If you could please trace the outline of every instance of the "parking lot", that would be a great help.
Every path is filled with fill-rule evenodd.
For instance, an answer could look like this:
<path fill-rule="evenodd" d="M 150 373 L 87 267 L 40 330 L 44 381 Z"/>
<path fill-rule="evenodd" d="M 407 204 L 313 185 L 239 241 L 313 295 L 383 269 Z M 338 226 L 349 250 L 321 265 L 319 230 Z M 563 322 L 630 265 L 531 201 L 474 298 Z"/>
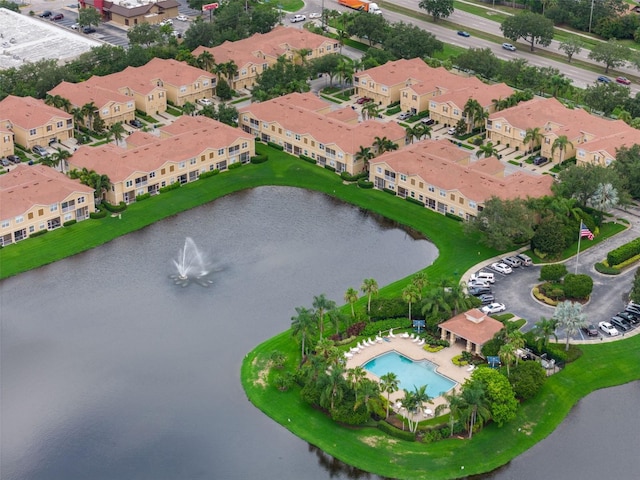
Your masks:
<path fill-rule="evenodd" d="M 617 276 L 604 275 L 594 270 L 594 264 L 601 261 L 608 251 L 640 236 L 640 215 L 615 209 L 614 215 L 627 219 L 631 225 L 629 229 L 592 248 L 581 251 L 576 266 L 576 256 L 564 262 L 569 272 L 587 274 L 593 279 L 593 291 L 589 300 L 582 308 L 587 317 L 587 324 L 593 324 L 598 331 L 597 336 L 590 336 L 583 330 L 572 336 L 571 341 L 577 343 L 599 341 L 610 341 L 640 332 L 640 324 L 632 324 L 628 330 L 612 337 L 604 333 L 597 325 L 604 320 L 610 322 L 611 318 L 626 307 L 628 302 L 628 295 L 632 285 L 635 268 L 630 269 Z M 506 311 L 525 319 L 527 323 L 522 328 L 523 332 L 530 331 L 541 318 L 552 318 L 555 311 L 554 307 L 539 302 L 532 296 L 532 288 L 539 284 L 540 266 L 520 267 L 512 269 L 512 273 L 502 273 L 489 266 L 504 257 L 484 261 L 463 275 L 464 284 L 475 273 L 481 270 L 494 273 L 495 283 L 491 284 L 491 293 L 494 297 L 493 302 L 504 303 Z M 564 331 L 558 329 L 556 333 L 560 343 L 566 339 Z"/>

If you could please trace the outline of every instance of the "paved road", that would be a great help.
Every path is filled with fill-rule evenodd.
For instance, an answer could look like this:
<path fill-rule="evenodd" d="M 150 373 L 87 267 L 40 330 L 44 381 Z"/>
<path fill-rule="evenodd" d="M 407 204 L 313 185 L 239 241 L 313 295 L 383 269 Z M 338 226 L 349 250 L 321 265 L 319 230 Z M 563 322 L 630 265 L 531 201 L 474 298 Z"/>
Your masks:
<path fill-rule="evenodd" d="M 593 265 L 602 260 L 608 251 L 634 239 L 640 237 L 640 216 L 616 209 L 615 213 L 618 218 L 625 218 L 631 222 L 630 228 L 598 245 L 581 251 L 578 258 L 574 257 L 565 262 L 569 273 L 577 272 L 591 276 L 594 282 L 593 292 L 589 303 L 584 306 L 583 311 L 587 316 L 588 322 L 597 325 L 599 321 L 607 320 L 622 309 L 626 305 L 636 268 L 632 268 L 618 276 L 609 276 L 598 273 Z M 552 318 L 555 308 L 540 303 L 533 298 L 531 290 L 539 281 L 540 266 L 518 268 L 510 275 L 495 274 L 496 280 L 493 289 L 496 300 L 507 305 L 507 310 L 527 320 L 527 324 L 523 327 L 523 331 L 529 331 L 541 317 Z M 579 340 L 588 340 L 581 331 L 572 338 Z M 557 334 L 560 341 L 567 337 L 559 330 Z M 589 240 L 582 239 L 581 246 L 588 245 Z M 482 263 L 488 266 L 493 260 Z M 464 278 L 468 278 L 468 271 Z"/>

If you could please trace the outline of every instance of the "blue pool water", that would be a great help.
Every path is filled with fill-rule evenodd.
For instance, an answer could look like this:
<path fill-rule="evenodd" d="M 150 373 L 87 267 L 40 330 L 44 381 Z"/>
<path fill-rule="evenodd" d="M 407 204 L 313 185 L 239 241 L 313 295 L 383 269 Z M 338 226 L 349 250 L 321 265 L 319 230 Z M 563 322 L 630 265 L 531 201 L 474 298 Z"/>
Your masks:
<path fill-rule="evenodd" d="M 366 370 L 379 377 L 387 373 L 392 372 L 398 377 L 400 390 L 406 389 L 410 391 L 414 391 L 414 386 L 419 387 L 423 385 L 427 385 L 427 392 L 430 397 L 437 397 L 453 388 L 457 383 L 441 375 L 435 371 L 436 365 L 426 360 L 418 361 L 414 361 L 394 351 L 379 356 L 367 362 L 364 366 Z"/>

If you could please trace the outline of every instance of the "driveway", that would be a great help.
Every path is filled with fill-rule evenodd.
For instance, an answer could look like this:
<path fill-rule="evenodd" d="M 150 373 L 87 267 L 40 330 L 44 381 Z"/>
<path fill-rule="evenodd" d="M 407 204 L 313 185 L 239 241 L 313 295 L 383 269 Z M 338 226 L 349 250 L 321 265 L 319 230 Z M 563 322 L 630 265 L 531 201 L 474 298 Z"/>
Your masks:
<path fill-rule="evenodd" d="M 595 324 L 608 319 L 623 309 L 627 302 L 636 268 L 632 268 L 617 276 L 602 275 L 594 269 L 594 265 L 605 258 L 607 252 L 640 236 L 640 211 L 631 209 L 628 211 L 614 210 L 615 217 L 627 219 L 630 223 L 630 228 L 592 248 L 582 249 L 588 246 L 590 240 L 582 239 L 580 254 L 564 261 L 569 272 L 587 274 L 593 279 L 594 284 L 590 302 L 584 306 L 583 311 L 587 316 L 587 322 Z M 531 293 L 532 288 L 539 283 L 540 266 L 535 266 L 515 268 L 512 274 L 505 275 L 494 272 L 496 281 L 492 288 L 497 301 L 505 304 L 508 311 L 528 321 L 522 328 L 523 332 L 530 331 L 541 317 L 550 318 L 554 315 L 554 307 L 542 304 L 534 299 Z M 463 281 L 467 280 L 470 274 L 496 261 L 492 258 L 476 266 L 463 276 Z M 573 340 L 600 340 L 600 336 L 589 339 L 581 332 L 573 336 Z M 557 332 L 559 343 L 566 338 L 561 330 Z"/>

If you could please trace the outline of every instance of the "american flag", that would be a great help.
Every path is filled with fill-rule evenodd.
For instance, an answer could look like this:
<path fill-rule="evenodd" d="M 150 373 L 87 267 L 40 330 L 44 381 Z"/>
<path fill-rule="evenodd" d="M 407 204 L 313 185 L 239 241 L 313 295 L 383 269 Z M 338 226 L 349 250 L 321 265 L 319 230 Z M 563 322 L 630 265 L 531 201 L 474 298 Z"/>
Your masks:
<path fill-rule="evenodd" d="M 580 238 L 586 237 L 590 240 L 593 240 L 594 236 L 594 235 L 582 221 L 581 220 L 580 233 Z"/>

